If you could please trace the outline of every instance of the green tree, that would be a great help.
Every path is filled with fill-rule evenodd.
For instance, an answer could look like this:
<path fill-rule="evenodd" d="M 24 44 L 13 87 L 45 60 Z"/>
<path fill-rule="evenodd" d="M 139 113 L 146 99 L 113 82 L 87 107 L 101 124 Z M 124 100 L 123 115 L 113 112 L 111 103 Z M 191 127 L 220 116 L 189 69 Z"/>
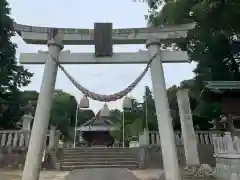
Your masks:
<path fill-rule="evenodd" d="M 131 124 L 127 124 L 125 127 L 126 137 L 129 137 L 130 141 L 132 137 L 138 137 L 140 132 L 143 132 L 144 128 L 143 127 L 142 119 L 137 118 L 137 119 L 134 120 Z"/>
<path fill-rule="evenodd" d="M 155 104 L 152 93 L 149 87 L 147 85 L 145 88 L 145 92 L 143 97 L 144 101 L 141 105 L 142 112 L 143 112 L 142 125 L 145 129 L 146 127 L 148 124 L 148 129 L 151 131 L 154 131 L 158 129 L 157 119 L 156 114 Z"/>
<path fill-rule="evenodd" d="M 140 103 L 135 99 L 133 97 L 132 102 L 132 106 L 131 110 L 124 110 L 125 125 L 126 124 L 132 124 L 137 118 L 138 120 L 138 118 L 143 120 L 143 112 L 141 103 Z"/>
<path fill-rule="evenodd" d="M 50 121 L 50 126 L 52 125 L 57 127 L 61 132 L 64 136 L 66 139 L 72 138 L 73 135 L 76 117 L 76 113 L 77 103 L 74 96 L 59 89 L 54 90 L 53 98 L 53 102 Z M 19 100 L 21 107 L 24 107 L 28 104 L 29 100 L 35 109 L 36 109 L 37 102 L 38 96 L 38 92 L 34 91 L 23 91 L 25 92 L 21 92 Z M 93 111 L 89 109 L 83 110 L 84 109 L 80 109 L 78 110 L 77 125 L 79 126 L 88 120 L 95 116 Z"/>
<path fill-rule="evenodd" d="M 33 74 L 29 72 L 22 66 L 18 64 L 15 56 L 16 52 L 16 44 L 12 43 L 11 38 L 15 33 L 13 26 L 13 19 L 10 18 L 10 9 L 8 4 L 6 0 L 1 0 L 0 3 L 0 99 L 1 105 L 0 128 L 14 128 L 16 124 L 19 120 L 21 115 L 21 112 L 19 104 L 19 98 L 20 94 L 19 89 L 20 87 L 28 85 Z"/>
<path fill-rule="evenodd" d="M 19 101 L 21 105 L 21 107 L 25 107 L 29 102 L 30 101 L 34 108 L 36 107 L 39 93 L 36 91 L 23 91 L 20 96 Z"/>
<path fill-rule="evenodd" d="M 110 110 L 111 120 L 113 123 L 117 123 L 122 121 L 122 112 L 118 109 L 112 109 L 114 110 Z"/>
<path fill-rule="evenodd" d="M 183 49 L 186 49 L 189 53 L 192 60 L 198 63 L 194 71 L 196 75 L 195 82 L 201 89 L 203 85 L 203 81 L 216 80 L 240 80 L 239 57 L 239 51 L 233 51 L 232 46 L 235 40 L 239 40 L 240 24 L 236 23 L 240 16 L 239 7 L 240 9 L 240 4 L 239 0 L 214 0 L 210 1 L 206 0 L 176 0 L 178 1 L 168 0 L 162 11 L 159 11 L 155 5 L 151 10 L 148 17 L 149 25 L 157 27 L 167 25 L 196 22 L 196 26 L 193 30 L 189 32 L 188 37 L 185 42 L 178 45 Z"/>
<path fill-rule="evenodd" d="M 158 129 L 158 125 L 156 113 L 155 104 L 153 96 L 151 91 L 150 88 L 146 86 L 145 89 L 144 101 L 142 105 L 142 107 L 144 115 L 144 119 L 143 126 L 146 127 L 146 117 L 147 119 L 149 131 L 157 131 Z M 174 86 L 171 87 L 167 89 L 167 93 L 169 104 L 170 112 L 173 119 L 173 122 L 174 128 L 179 130 L 180 128 L 180 121 L 178 107 L 176 94 L 178 89 L 178 87 L 174 85 Z M 147 110 L 147 114 L 146 112 Z"/>
<path fill-rule="evenodd" d="M 86 122 L 86 121 L 91 120 L 94 116 L 95 118 L 95 113 L 90 109 L 80 109 L 78 115 L 78 121 L 77 125 L 80 126 Z"/>
<path fill-rule="evenodd" d="M 53 103 L 52 107 L 50 125 L 56 126 L 61 132 L 64 136 L 64 137 L 68 138 L 69 136 L 69 131 L 72 124 L 74 127 L 75 121 L 75 115 L 77 104 L 75 98 L 71 95 L 61 90 L 55 90 L 53 98 Z"/>
<path fill-rule="evenodd" d="M 117 109 L 111 110 L 111 119 L 114 124 L 120 128 L 120 131 L 115 131 L 111 132 L 112 135 L 116 140 L 121 141 L 122 141 L 123 126 L 123 115 L 124 117 L 125 137 L 126 141 L 127 140 L 131 139 L 131 137 L 136 136 L 138 136 L 139 133 L 143 131 L 143 122 L 144 118 L 143 113 L 142 104 L 137 101 L 136 99 L 132 99 L 132 106 L 131 110 L 124 110 L 124 112 L 119 110 Z"/>
<path fill-rule="evenodd" d="M 74 130 L 76 120 L 76 116 L 77 104 L 75 97 L 70 94 L 65 92 L 61 90 L 55 90 L 53 98 L 53 105 L 51 114 L 51 118 L 50 125 L 56 126 L 58 130 L 59 129 L 66 139 L 72 138 Z M 92 110 L 88 109 L 84 110 L 80 109 L 78 111 L 77 122 L 77 126 L 81 125 L 88 120 L 89 120 L 94 117 L 94 113 Z"/>
<path fill-rule="evenodd" d="M 194 71 L 195 75 L 194 79 L 189 80 L 182 82 L 181 86 L 190 87 L 190 95 L 195 100 L 190 102 L 194 106 L 193 110 L 193 119 L 197 122 L 201 122 L 203 128 L 209 127 L 209 123 L 207 124 L 208 120 L 218 117 L 221 114 L 220 105 L 212 102 L 206 102 L 202 99 L 197 97 L 201 97 L 201 93 L 204 87 L 204 81 L 229 81 L 233 80 L 240 81 L 239 54 L 239 37 L 240 27 L 239 23 L 236 23 L 240 16 L 239 7 L 240 9 L 240 0 L 214 0 L 210 1 L 206 0 L 176 0 L 178 1 L 168 0 L 161 12 L 158 8 L 158 5 L 153 6 L 149 11 L 148 20 L 150 26 L 159 27 L 161 26 L 194 22 L 196 23 L 196 27 L 188 33 L 188 36 L 186 40 L 178 44 L 180 48 L 188 51 L 191 59 L 197 63 L 196 69 Z"/>

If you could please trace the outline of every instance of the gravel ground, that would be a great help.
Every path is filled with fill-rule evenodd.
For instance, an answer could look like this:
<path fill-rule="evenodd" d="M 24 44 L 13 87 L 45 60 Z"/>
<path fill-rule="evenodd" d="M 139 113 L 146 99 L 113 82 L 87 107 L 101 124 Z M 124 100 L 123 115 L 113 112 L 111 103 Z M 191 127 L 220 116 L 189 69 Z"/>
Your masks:
<path fill-rule="evenodd" d="M 42 171 L 40 176 L 40 180 L 64 180 L 64 178 L 68 173 L 69 172 L 65 172 L 49 171 Z M 21 171 L 5 170 L 0 170 L 0 180 L 21 180 L 21 173 L 22 173 Z"/>

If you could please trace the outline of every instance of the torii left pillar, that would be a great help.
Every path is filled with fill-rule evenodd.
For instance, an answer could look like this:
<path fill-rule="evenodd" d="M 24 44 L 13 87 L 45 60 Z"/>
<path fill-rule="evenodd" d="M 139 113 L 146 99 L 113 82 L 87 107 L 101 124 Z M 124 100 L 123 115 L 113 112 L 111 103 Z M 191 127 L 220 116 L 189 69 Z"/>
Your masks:
<path fill-rule="evenodd" d="M 48 60 L 46 62 L 43 77 L 37 104 L 31 136 L 29 145 L 26 159 L 24 169 L 22 176 L 22 180 L 39 180 L 39 174 L 40 174 L 42 158 L 45 145 L 46 133 L 47 133 L 50 115 L 52 104 L 52 96 L 54 91 L 56 79 L 58 68 L 58 66 L 52 58 L 58 59 L 60 52 L 63 48 L 62 41 L 57 29 L 53 28 L 49 32 L 48 44 L 49 56 Z"/>

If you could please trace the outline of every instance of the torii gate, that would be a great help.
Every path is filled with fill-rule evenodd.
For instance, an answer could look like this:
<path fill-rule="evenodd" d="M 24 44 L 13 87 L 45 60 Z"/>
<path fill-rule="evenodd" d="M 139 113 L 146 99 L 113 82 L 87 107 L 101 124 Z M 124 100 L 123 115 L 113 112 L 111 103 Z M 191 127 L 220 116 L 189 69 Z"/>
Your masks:
<path fill-rule="evenodd" d="M 52 95 L 54 90 L 58 67 L 57 63 L 52 59 L 56 59 L 63 64 L 125 64 L 148 63 L 149 58 L 156 55 L 153 60 L 150 66 L 151 74 L 159 131 L 161 139 L 161 144 L 165 176 L 167 180 L 181 180 L 175 143 L 174 134 L 168 101 L 162 63 L 181 63 L 189 61 L 187 52 L 179 51 L 172 52 L 168 51 L 160 50 L 161 45 L 175 43 L 180 40 L 187 37 L 188 30 L 194 29 L 195 24 L 188 24 L 154 29 L 154 28 L 113 29 L 111 24 L 103 26 L 101 24 L 95 24 L 95 30 L 91 29 L 65 29 L 57 28 L 37 27 L 15 24 L 15 29 L 27 44 L 48 44 L 48 52 L 28 53 L 21 54 L 20 59 L 20 63 L 25 64 L 45 64 L 44 72 L 39 96 L 31 136 L 23 174 L 21 180 L 38 180 L 41 164 L 41 159 L 43 151 L 45 136 L 49 122 L 50 112 L 52 104 Z M 112 44 L 146 44 L 148 51 L 142 51 L 134 53 L 112 53 Z M 70 53 L 70 51 L 65 51 L 61 52 L 63 45 L 95 45 L 95 56 L 91 53 Z M 104 42 L 98 43 L 102 37 Z"/>

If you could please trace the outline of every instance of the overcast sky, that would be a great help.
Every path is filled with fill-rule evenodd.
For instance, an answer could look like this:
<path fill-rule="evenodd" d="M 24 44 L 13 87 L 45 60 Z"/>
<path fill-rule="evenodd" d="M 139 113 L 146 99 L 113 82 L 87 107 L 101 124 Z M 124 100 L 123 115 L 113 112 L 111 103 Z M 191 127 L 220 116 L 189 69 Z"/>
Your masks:
<path fill-rule="evenodd" d="M 34 26 L 51 26 L 67 28 L 93 28 L 94 22 L 113 22 L 113 28 L 126 28 L 145 27 L 146 23 L 144 16 L 148 10 L 147 4 L 130 0 L 93 0 L 43 0 L 39 1 L 33 0 L 8 0 L 12 9 L 12 16 L 17 23 Z M 70 65 L 65 66 L 72 76 L 81 84 L 92 91 L 103 94 L 108 94 L 120 91 L 130 84 L 141 73 L 145 66 L 146 65 Z M 178 84 L 183 80 L 193 77 L 192 70 L 196 67 L 192 64 L 165 64 L 164 69 L 167 87 L 168 87 L 174 84 Z M 30 90 L 40 90 L 41 81 L 43 73 L 43 65 L 25 65 L 25 68 L 34 73 L 32 80 L 29 86 L 23 89 Z M 57 78 L 56 87 L 74 95 L 78 101 L 82 95 L 70 82 L 59 69 Z M 17 57 L 22 53 L 36 52 L 39 50 L 47 50 L 46 45 L 26 45 L 19 36 L 13 39 L 18 44 Z M 142 97 L 144 92 L 144 86 L 148 86 L 152 87 L 149 72 L 139 84 L 129 95 L 134 97 L 142 101 Z M 145 45 L 119 45 L 114 47 L 114 52 L 134 52 L 140 49 L 145 49 Z M 94 52 L 93 46 L 65 46 L 65 50 L 69 49 L 73 52 Z M 95 101 L 90 101 L 91 108 L 95 111 L 102 107 L 103 104 Z M 121 108 L 121 100 L 115 102 L 109 103 L 109 109 Z"/>

